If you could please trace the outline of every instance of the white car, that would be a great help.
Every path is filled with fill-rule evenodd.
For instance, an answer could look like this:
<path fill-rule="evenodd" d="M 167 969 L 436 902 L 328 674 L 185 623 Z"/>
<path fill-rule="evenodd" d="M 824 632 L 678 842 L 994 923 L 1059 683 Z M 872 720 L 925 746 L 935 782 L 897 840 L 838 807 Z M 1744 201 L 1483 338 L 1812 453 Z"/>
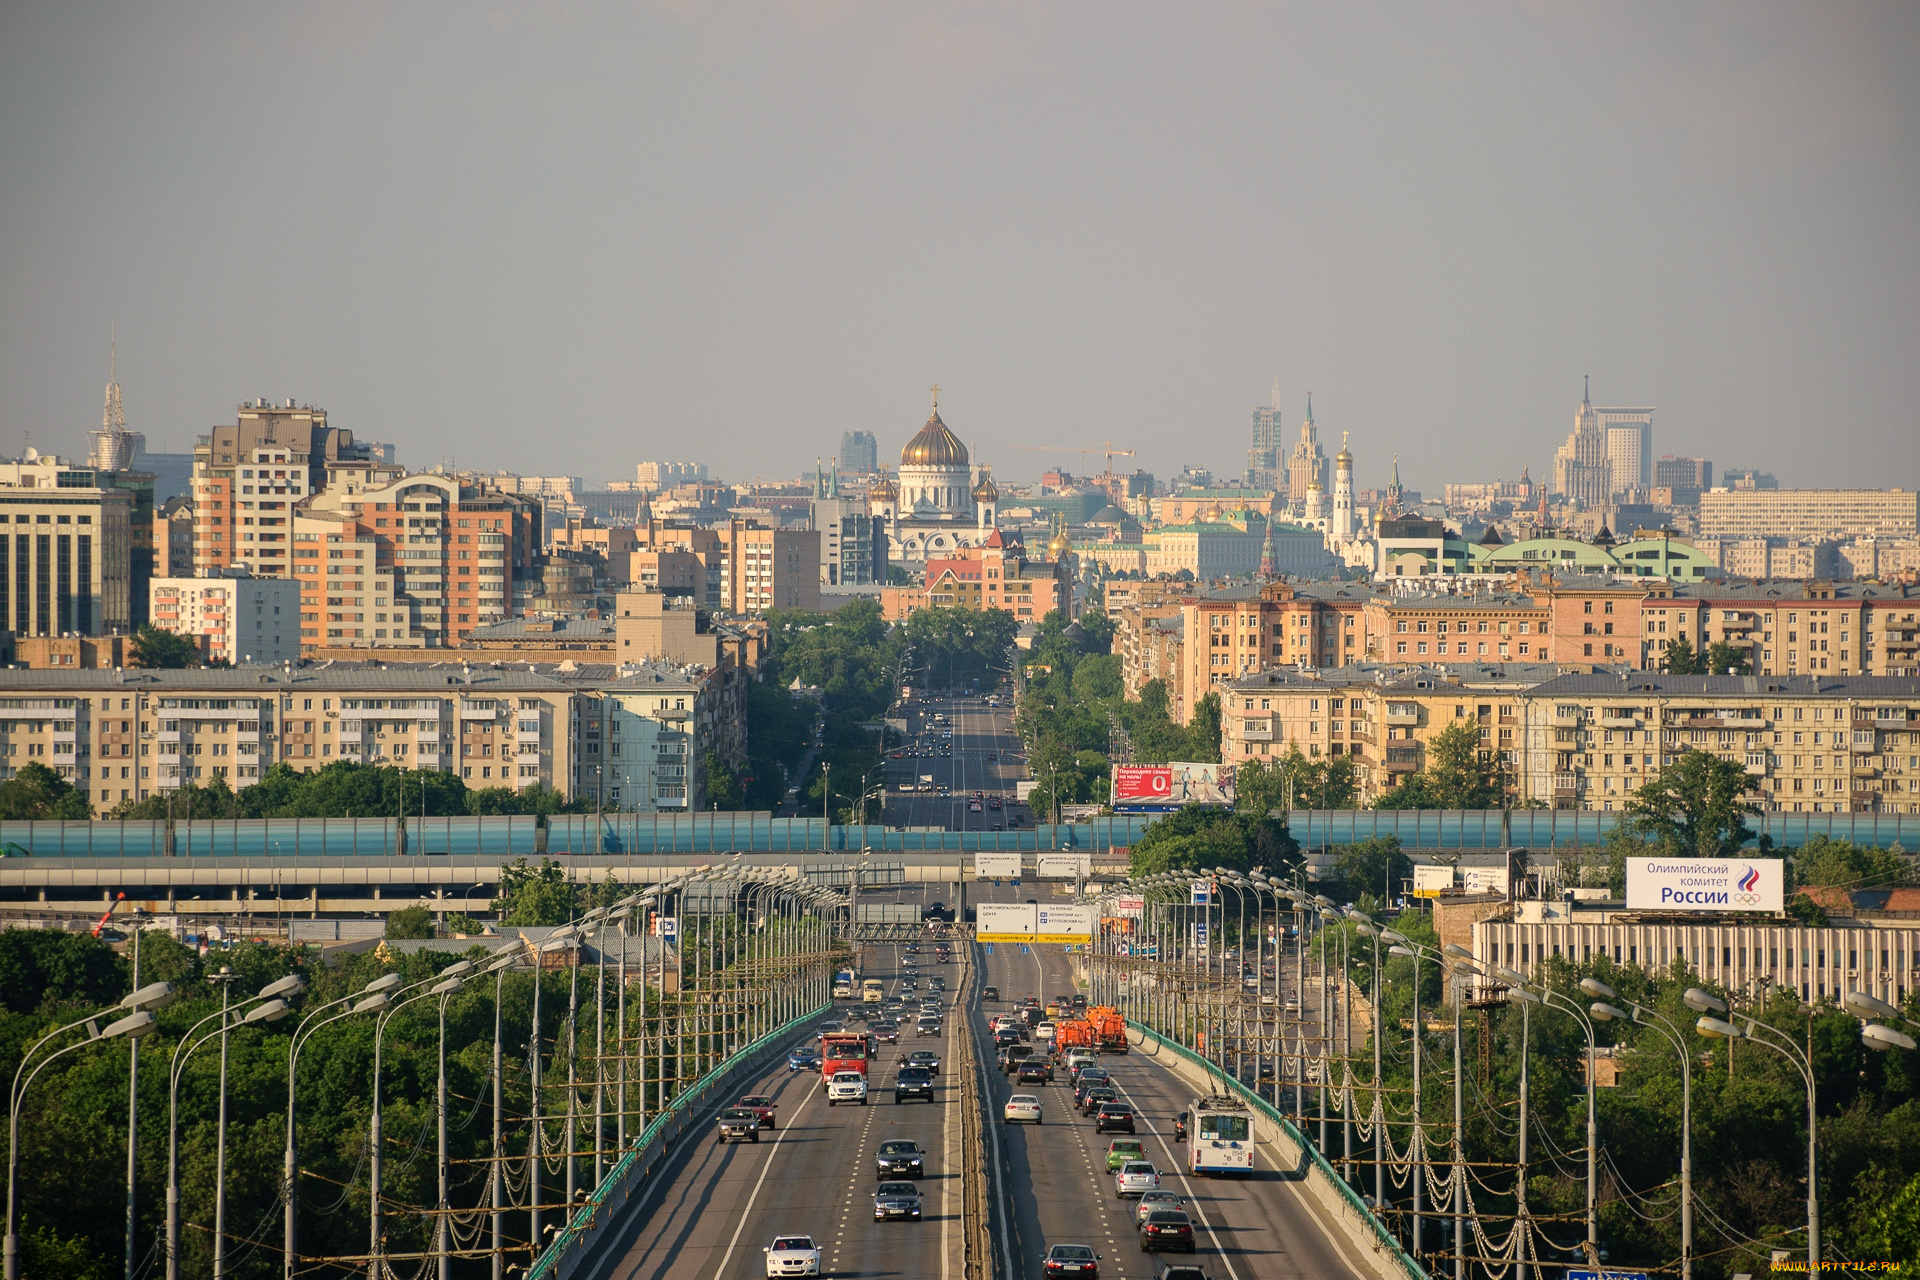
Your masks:
<path fill-rule="evenodd" d="M 861 1105 L 867 1105 L 867 1084 L 865 1076 L 857 1072 L 836 1072 L 827 1085 L 826 1092 L 830 1107 L 841 1101 L 857 1102 Z"/>
<path fill-rule="evenodd" d="M 1003 1121 L 1009 1124 L 1017 1122 L 1030 1122 L 1036 1125 L 1043 1124 L 1042 1104 L 1037 1096 L 1029 1094 L 1015 1094 L 1010 1097 L 1003 1108 Z"/>
<path fill-rule="evenodd" d="M 1160 1189 L 1160 1179 L 1153 1165 L 1146 1161 L 1128 1161 L 1122 1165 L 1115 1177 L 1117 1195 L 1122 1198 L 1139 1195 Z"/>
<path fill-rule="evenodd" d="M 1033 1038 L 1037 1041 L 1051 1042 L 1055 1039 L 1056 1031 L 1055 1023 L 1044 1021 L 1033 1029 Z"/>
<path fill-rule="evenodd" d="M 766 1276 L 771 1277 L 796 1276 L 819 1276 L 821 1272 L 821 1252 L 811 1235 L 784 1235 L 775 1238 L 772 1245 L 763 1250 L 766 1257 Z"/>

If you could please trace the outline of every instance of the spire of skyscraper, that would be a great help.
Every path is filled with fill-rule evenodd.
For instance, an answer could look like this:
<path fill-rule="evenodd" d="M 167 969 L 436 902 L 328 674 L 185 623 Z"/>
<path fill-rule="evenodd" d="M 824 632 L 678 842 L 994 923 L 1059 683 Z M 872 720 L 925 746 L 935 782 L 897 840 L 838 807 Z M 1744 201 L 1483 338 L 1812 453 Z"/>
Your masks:
<path fill-rule="evenodd" d="M 120 384 L 117 380 L 117 325 L 110 328 L 110 356 L 109 379 L 105 387 L 102 425 L 100 430 L 92 433 L 92 444 L 88 465 L 102 471 L 123 471 L 129 469 L 143 439 L 127 431 Z"/>
<path fill-rule="evenodd" d="M 1270 397 L 1270 407 L 1276 411 L 1280 409 L 1281 405 L 1281 395 L 1277 377 L 1276 375 L 1273 381 Z"/>
<path fill-rule="evenodd" d="M 1258 572 L 1263 576 L 1271 577 L 1277 575 L 1277 559 L 1274 534 L 1274 518 L 1270 512 L 1267 522 Z"/>

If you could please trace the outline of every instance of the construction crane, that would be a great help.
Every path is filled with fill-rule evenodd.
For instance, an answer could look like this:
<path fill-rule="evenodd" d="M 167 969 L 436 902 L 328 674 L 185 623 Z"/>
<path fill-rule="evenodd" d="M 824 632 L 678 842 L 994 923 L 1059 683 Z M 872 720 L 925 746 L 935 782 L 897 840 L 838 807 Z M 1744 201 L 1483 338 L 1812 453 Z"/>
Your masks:
<path fill-rule="evenodd" d="M 1113 475 L 1112 460 L 1116 457 L 1134 457 L 1137 453 L 1132 450 L 1115 448 L 1112 441 L 1104 441 L 1099 443 L 1083 446 L 1041 446 L 1019 445 L 1013 447 L 1027 451 L 1066 452 L 1079 454 L 1082 459 L 1082 466 L 1084 471 L 1086 456 L 1091 453 L 1103 453 L 1105 458 L 1105 474 Z"/>

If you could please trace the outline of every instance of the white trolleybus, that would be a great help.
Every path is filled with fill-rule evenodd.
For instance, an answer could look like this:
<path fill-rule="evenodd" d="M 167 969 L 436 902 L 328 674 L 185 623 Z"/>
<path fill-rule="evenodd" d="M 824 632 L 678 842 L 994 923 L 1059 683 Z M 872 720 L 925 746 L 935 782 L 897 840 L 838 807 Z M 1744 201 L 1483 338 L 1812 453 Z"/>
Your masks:
<path fill-rule="evenodd" d="M 1188 1171 L 1194 1175 L 1205 1176 L 1216 1174 L 1252 1174 L 1254 1145 L 1251 1111 L 1239 1101 L 1227 1096 L 1214 1095 L 1191 1102 L 1188 1130 Z"/>

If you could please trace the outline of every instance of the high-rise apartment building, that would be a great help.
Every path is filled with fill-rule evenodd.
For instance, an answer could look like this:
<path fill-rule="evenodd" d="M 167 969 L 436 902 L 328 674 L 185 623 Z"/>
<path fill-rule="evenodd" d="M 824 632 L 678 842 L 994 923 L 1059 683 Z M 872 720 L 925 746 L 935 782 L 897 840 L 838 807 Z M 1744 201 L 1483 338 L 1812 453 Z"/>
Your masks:
<path fill-rule="evenodd" d="M 217 426 L 197 440 L 194 455 L 195 570 L 203 576 L 240 563 L 259 576 L 288 576 L 294 509 L 303 499 L 326 488 L 331 481 L 378 466 L 373 446 L 356 444 L 350 431 L 327 427 L 325 410 L 295 405 L 290 398 L 277 406 L 260 399 L 241 404 L 235 424 Z"/>
<path fill-rule="evenodd" d="M 876 436 L 870 432 L 856 430 L 843 433 L 838 458 L 838 469 L 850 475 L 868 475 L 878 470 L 878 446 Z"/>
<path fill-rule="evenodd" d="M 112 486 L 112 477 L 29 450 L 22 460 L 0 464 L 0 626 L 22 636 L 95 635 L 134 626 L 135 572 L 132 541 L 137 497 L 133 491 Z M 136 584 L 144 604 L 144 582 Z"/>
<path fill-rule="evenodd" d="M 809 529 L 769 528 L 736 517 L 723 532 L 721 609 L 733 613 L 758 612 L 774 608 L 819 612 L 820 604 L 821 532 Z"/>
<path fill-rule="evenodd" d="M 346 480 L 313 497 L 294 517 L 294 575 L 301 584 L 302 648 L 441 646 L 459 644 L 474 627 L 506 619 L 517 583 L 531 576 L 539 550 L 540 524 L 538 502 L 437 473 L 406 474 L 384 469 L 369 474 L 367 484 Z"/>
<path fill-rule="evenodd" d="M 1720 489 L 1701 494 L 1699 531 L 1702 537 L 1848 538 L 1861 537 L 1911 537 L 1920 532 L 1920 493 L 1901 489 Z"/>
<path fill-rule="evenodd" d="M 1284 452 L 1284 429 L 1279 388 L 1276 377 L 1268 406 L 1255 406 L 1252 411 L 1252 432 L 1244 481 L 1249 488 L 1277 490 L 1286 485 L 1286 462 Z"/>
<path fill-rule="evenodd" d="M 1653 484 L 1652 408 L 1618 408 L 1598 407 L 1595 412 L 1606 435 L 1609 470 L 1610 497 L 1614 499 L 1641 500 Z"/>

